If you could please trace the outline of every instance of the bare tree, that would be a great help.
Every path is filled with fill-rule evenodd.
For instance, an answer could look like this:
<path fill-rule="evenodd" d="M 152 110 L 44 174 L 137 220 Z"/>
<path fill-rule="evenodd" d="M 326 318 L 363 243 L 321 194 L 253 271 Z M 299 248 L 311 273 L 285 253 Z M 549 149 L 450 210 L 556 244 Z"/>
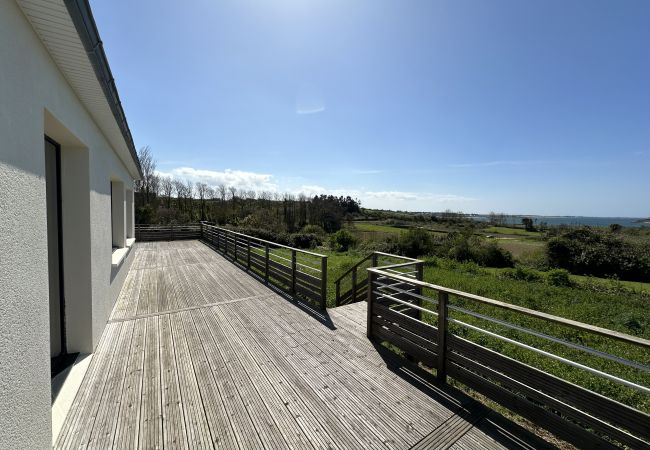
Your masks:
<path fill-rule="evenodd" d="M 186 201 L 187 209 L 189 216 L 190 221 L 194 220 L 193 219 L 193 210 L 194 188 L 194 184 L 191 180 L 186 180 L 184 187 L 185 201 Z"/>
<path fill-rule="evenodd" d="M 227 188 L 224 184 L 220 184 L 217 186 L 217 190 L 222 204 L 225 203 L 227 194 Z"/>
<path fill-rule="evenodd" d="M 207 184 L 202 182 L 198 182 L 196 185 L 196 191 L 198 195 L 200 201 L 200 205 L 201 221 L 205 220 L 205 201 L 208 188 Z"/>
<path fill-rule="evenodd" d="M 176 192 L 177 204 L 177 208 L 182 211 L 184 210 L 184 205 L 185 207 L 184 200 L 183 202 L 185 195 L 185 186 L 183 182 L 179 180 L 173 180 L 173 184 L 175 192 Z"/>
<path fill-rule="evenodd" d="M 171 207 L 171 202 L 172 194 L 174 189 L 174 185 L 170 177 L 160 177 L 160 189 L 162 194 L 166 200 L 167 208 L 170 209 Z"/>
<path fill-rule="evenodd" d="M 145 146 L 138 151 L 138 157 L 142 171 L 142 179 L 137 181 L 135 185 L 136 191 L 140 193 L 145 204 L 149 204 L 153 199 L 154 196 L 158 189 L 158 177 L 156 174 L 156 162 L 149 146 Z"/>

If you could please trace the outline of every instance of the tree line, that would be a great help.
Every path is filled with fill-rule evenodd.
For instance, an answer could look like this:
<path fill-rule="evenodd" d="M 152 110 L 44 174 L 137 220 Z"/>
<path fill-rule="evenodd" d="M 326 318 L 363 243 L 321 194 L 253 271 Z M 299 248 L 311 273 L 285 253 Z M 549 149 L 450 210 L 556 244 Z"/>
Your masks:
<path fill-rule="evenodd" d="M 347 196 L 319 195 L 312 196 L 245 189 L 219 184 L 212 186 L 205 183 L 159 175 L 156 169 L 156 162 L 150 147 L 144 147 L 138 152 L 143 174 L 142 179 L 135 183 L 135 220 L 137 224 L 189 223 L 202 221 L 253 229 L 264 229 L 275 232 L 295 233 L 309 225 L 321 227 L 327 234 L 339 230 L 347 219 L 360 212 L 360 201 Z"/>

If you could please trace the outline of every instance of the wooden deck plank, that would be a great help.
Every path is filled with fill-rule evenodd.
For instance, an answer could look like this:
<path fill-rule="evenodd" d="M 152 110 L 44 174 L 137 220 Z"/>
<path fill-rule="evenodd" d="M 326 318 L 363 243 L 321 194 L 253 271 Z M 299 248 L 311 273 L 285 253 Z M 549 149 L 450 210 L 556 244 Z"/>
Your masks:
<path fill-rule="evenodd" d="M 220 387 L 220 380 L 215 379 L 201 341 L 201 337 L 197 332 L 192 315 L 189 313 L 182 316 L 181 318 L 197 379 L 201 397 L 204 405 L 206 418 L 214 447 L 219 448 L 231 449 L 238 448 L 237 440 L 224 400 Z"/>
<path fill-rule="evenodd" d="M 161 389 L 161 374 L 159 328 L 158 317 L 142 318 L 146 323 L 146 330 L 142 394 L 139 419 L 139 449 L 163 448 L 162 396 Z"/>
<path fill-rule="evenodd" d="M 240 396 L 226 368 L 226 363 L 218 349 L 221 343 L 215 340 L 210 331 L 209 323 L 206 319 L 206 315 L 212 315 L 207 311 L 203 309 L 190 311 L 198 333 L 201 337 L 201 343 L 206 354 L 215 379 L 218 380 L 218 384 L 226 410 L 230 416 L 231 423 L 240 448 L 264 449 L 260 435 L 254 426 L 244 402 Z"/>
<path fill-rule="evenodd" d="M 420 439 L 423 434 L 416 431 L 412 424 L 397 416 L 383 400 L 348 376 L 341 376 L 341 367 L 326 354 L 319 349 L 302 334 L 302 331 L 291 335 L 292 339 L 297 343 L 306 359 L 310 361 L 313 368 L 312 372 L 323 381 L 327 383 L 329 388 L 336 392 L 338 397 L 342 399 L 347 399 L 357 406 L 357 416 L 368 423 L 374 429 L 383 440 L 385 445 L 390 446 L 394 445 L 398 448 L 403 448 Z M 285 320 L 287 314 L 275 315 L 269 319 L 276 322 Z M 248 314 L 253 314 L 250 310 Z"/>
<path fill-rule="evenodd" d="M 170 321 L 175 350 L 180 391 L 183 407 L 188 444 L 190 448 L 212 448 L 212 441 L 209 428 L 207 422 L 203 402 L 200 395 L 198 385 L 185 334 L 181 320 L 181 316 L 188 313 L 186 312 L 168 316 Z"/>
<path fill-rule="evenodd" d="M 120 406 L 121 398 L 120 394 L 124 384 L 128 358 L 134 326 L 134 321 L 123 323 L 113 356 L 108 372 L 108 377 L 104 385 L 102 396 L 99 401 L 99 407 L 97 413 L 88 442 L 88 446 L 92 448 L 110 448 L 112 445 L 114 433 Z"/>
<path fill-rule="evenodd" d="M 264 374 L 262 369 L 248 353 L 240 338 L 243 330 L 233 329 L 234 322 L 230 322 L 223 313 L 225 308 L 216 307 L 211 310 L 218 318 L 223 327 L 223 332 L 226 339 L 228 350 L 237 357 L 238 363 L 233 366 L 244 377 L 248 377 L 243 381 L 252 385 L 257 392 L 269 415 L 273 420 L 281 433 L 288 447 L 295 449 L 308 449 L 314 447 L 306 437 L 305 431 L 288 408 L 288 404 L 280 397 Z M 310 430 L 311 426 L 306 427 Z"/>
<path fill-rule="evenodd" d="M 178 378 L 178 373 L 176 363 L 174 343 L 171 330 L 169 315 L 161 315 L 159 319 L 160 345 L 162 400 L 163 428 L 163 435 L 164 447 L 183 448 L 188 448 L 187 434 Z"/>
<path fill-rule="evenodd" d="M 142 387 L 145 349 L 146 327 L 146 320 L 139 320 L 135 322 L 131 344 L 129 358 L 126 369 L 126 377 L 123 386 L 119 412 L 117 415 L 116 426 L 113 436 L 113 444 L 115 448 L 121 448 L 128 449 L 137 448 L 138 444 L 140 405 L 142 397 Z"/>
<path fill-rule="evenodd" d="M 508 424 L 486 417 L 478 421 L 466 420 L 460 410 L 467 400 L 457 398 L 395 365 L 395 360 L 381 354 L 365 336 L 365 302 L 361 302 L 328 311 L 333 327 L 279 295 L 238 266 L 198 241 L 136 243 L 134 260 L 105 331 L 57 441 L 56 448 L 101 447 L 138 448 L 175 448 L 276 449 L 287 448 L 402 449 L 420 442 L 422 447 L 486 448 L 525 447 L 526 439 L 511 439 Z"/>

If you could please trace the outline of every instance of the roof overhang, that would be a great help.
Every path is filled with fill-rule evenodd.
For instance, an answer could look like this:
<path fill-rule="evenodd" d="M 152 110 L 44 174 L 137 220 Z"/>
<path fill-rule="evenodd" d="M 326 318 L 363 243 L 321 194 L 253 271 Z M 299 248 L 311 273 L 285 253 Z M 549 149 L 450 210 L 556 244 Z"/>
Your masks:
<path fill-rule="evenodd" d="M 88 0 L 17 0 L 17 2 L 56 64 L 80 100 L 88 111 L 134 179 L 141 179 L 142 173 L 132 137 L 90 7 Z"/>

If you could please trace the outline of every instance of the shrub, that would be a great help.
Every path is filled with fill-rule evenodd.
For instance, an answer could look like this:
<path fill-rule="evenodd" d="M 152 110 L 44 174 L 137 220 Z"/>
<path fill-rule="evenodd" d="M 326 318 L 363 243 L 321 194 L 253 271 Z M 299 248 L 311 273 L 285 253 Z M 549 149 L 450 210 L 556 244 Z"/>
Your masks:
<path fill-rule="evenodd" d="M 312 234 L 322 236 L 326 234 L 325 230 L 320 226 L 318 225 L 313 224 L 309 224 L 307 225 L 306 225 L 302 228 L 301 233 Z"/>
<path fill-rule="evenodd" d="M 512 253 L 498 246 L 496 242 L 490 242 L 486 244 L 481 244 L 472 249 L 473 253 L 473 260 L 479 264 L 484 266 L 501 268 L 506 267 L 512 267 L 514 264 L 514 259 Z"/>
<path fill-rule="evenodd" d="M 147 204 L 136 208 L 135 213 L 135 223 L 140 224 L 149 224 L 156 223 L 156 212 L 151 205 Z"/>
<path fill-rule="evenodd" d="M 571 281 L 569 272 L 564 269 L 554 269 L 549 271 L 546 275 L 546 279 L 547 283 L 553 286 L 568 287 L 574 286 L 572 281 Z"/>
<path fill-rule="evenodd" d="M 433 241 L 431 235 L 427 230 L 419 228 L 413 228 L 400 235 L 399 240 L 399 253 L 406 256 L 415 258 L 419 256 L 427 255 L 431 253 L 433 249 Z"/>
<path fill-rule="evenodd" d="M 537 271 L 529 268 L 519 266 L 513 269 L 506 269 L 501 273 L 502 277 L 523 281 L 532 282 L 540 282 L 544 281 L 544 276 Z"/>
<path fill-rule="evenodd" d="M 622 279 L 636 281 L 650 281 L 650 245 L 623 240 L 618 234 L 606 233 L 585 227 L 563 232 L 549 240 L 547 246 L 548 259 L 551 266 L 566 269 L 572 273 L 605 277 L 617 276 Z"/>
<path fill-rule="evenodd" d="M 352 247 L 356 244 L 357 240 L 351 233 L 346 230 L 340 230 L 332 235 L 331 240 L 331 245 L 334 250 L 339 251 L 346 251 Z"/>
<path fill-rule="evenodd" d="M 323 243 L 318 235 L 310 233 L 295 233 L 290 235 L 291 246 L 302 249 L 312 249 Z"/>

